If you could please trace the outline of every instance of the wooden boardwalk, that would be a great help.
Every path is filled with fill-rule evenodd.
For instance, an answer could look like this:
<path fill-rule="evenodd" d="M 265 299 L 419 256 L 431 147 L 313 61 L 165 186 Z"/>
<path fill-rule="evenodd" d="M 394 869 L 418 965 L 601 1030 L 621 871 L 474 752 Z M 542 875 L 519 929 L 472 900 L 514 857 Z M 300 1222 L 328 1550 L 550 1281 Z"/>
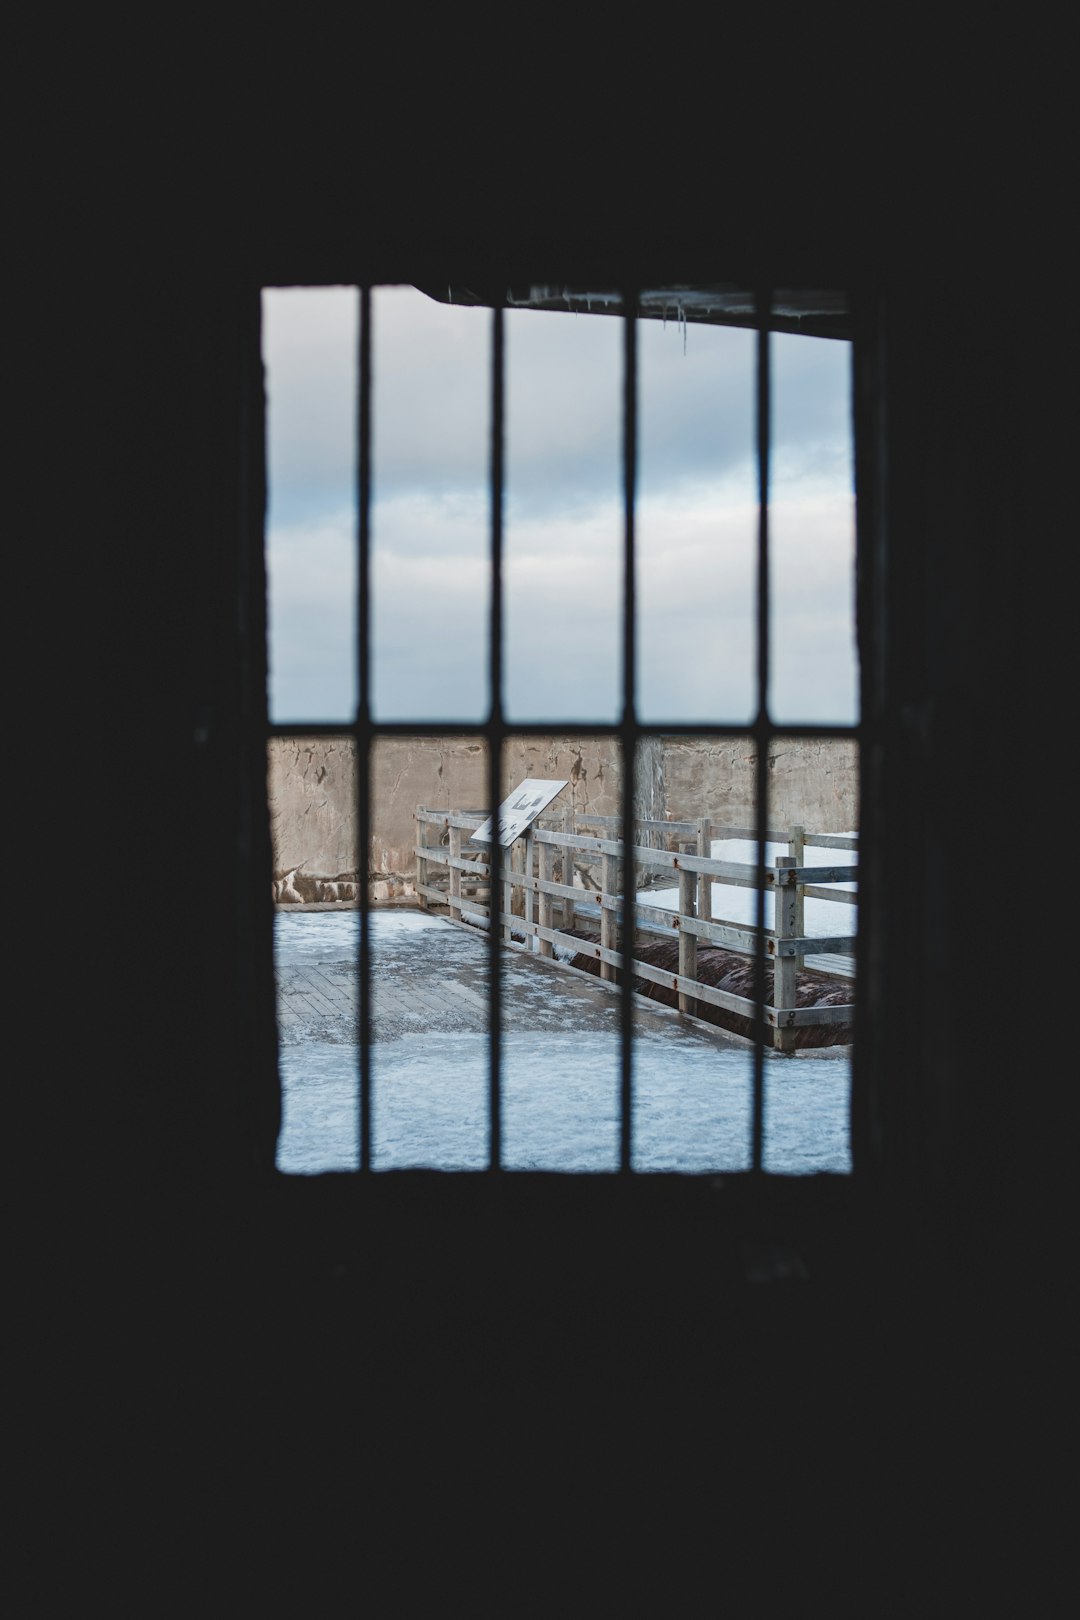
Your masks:
<path fill-rule="evenodd" d="M 371 976 L 372 1040 L 381 1041 L 424 1031 L 487 1034 L 489 949 L 486 932 L 446 920 L 430 918 L 431 926 L 406 932 L 374 950 Z M 501 951 L 504 1029 L 515 1031 L 555 1032 L 602 1030 L 617 1032 L 621 997 L 618 987 L 533 952 L 505 947 Z M 312 1041 L 352 1044 L 358 1040 L 359 992 L 357 963 L 341 952 L 324 960 L 280 965 L 276 972 L 278 1024 L 283 1045 Z M 634 1030 L 663 1032 L 668 1037 L 742 1046 L 740 1039 L 701 1020 L 635 999 Z"/>

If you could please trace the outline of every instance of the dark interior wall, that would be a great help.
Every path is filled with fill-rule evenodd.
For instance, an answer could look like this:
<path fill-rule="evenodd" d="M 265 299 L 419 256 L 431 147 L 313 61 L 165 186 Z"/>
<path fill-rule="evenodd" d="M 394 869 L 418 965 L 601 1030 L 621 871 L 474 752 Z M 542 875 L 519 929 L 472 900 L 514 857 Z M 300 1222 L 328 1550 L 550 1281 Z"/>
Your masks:
<path fill-rule="evenodd" d="M 60 1016 L 49 998 L 29 1068 L 52 1101 L 34 1189 L 52 1260 L 35 1267 L 33 1468 L 42 1470 L 45 1538 L 71 1532 L 99 1574 L 197 1567 L 191 1544 L 246 1550 L 251 1581 L 270 1583 L 283 1541 L 343 1550 L 367 1571 L 448 1523 L 519 1548 L 518 1581 L 544 1545 L 578 1546 L 614 1500 L 625 1532 L 603 1554 L 624 1578 L 650 1533 L 676 1563 L 710 1545 L 732 1560 L 763 1516 L 782 1536 L 865 1549 L 864 1597 L 898 1567 L 928 1577 L 943 1530 L 970 1555 L 969 1506 L 997 1518 L 1017 1503 L 994 1459 L 1019 1435 L 1016 1371 L 1028 1365 L 1029 1279 L 1014 1268 L 1021 1207 L 1039 1191 L 1037 1138 L 1016 1128 L 1016 1071 L 1037 1064 L 1038 1036 L 1003 997 L 984 1022 L 986 965 L 971 940 L 997 937 L 993 894 L 968 879 L 1000 852 L 998 826 L 1024 822 L 1043 767 L 1017 768 L 1047 698 L 1036 605 L 1051 574 L 1047 489 L 1031 520 L 1033 332 L 986 270 L 996 236 L 970 196 L 950 214 L 950 189 L 868 150 L 891 113 L 869 87 L 822 110 L 816 127 L 842 184 L 779 161 L 801 145 L 806 98 L 721 176 L 708 118 L 682 124 L 676 159 L 648 121 L 582 116 L 567 155 L 533 101 L 506 127 L 476 91 L 462 113 L 445 89 L 418 140 L 416 87 L 370 99 L 354 128 L 262 118 L 263 78 L 232 119 L 152 108 L 79 163 L 53 266 L 63 287 L 55 369 L 65 380 L 63 479 L 51 490 L 44 570 L 65 655 L 54 685 L 72 767 L 63 816 L 82 860 L 124 860 L 125 883 L 76 917 Z M 779 281 L 854 282 L 867 321 L 862 403 L 874 437 L 862 448 L 863 618 L 872 631 L 862 827 L 882 856 L 868 861 L 857 1120 L 862 1173 L 852 1185 L 792 1187 L 764 1200 L 747 1188 L 446 1185 L 437 1177 L 361 1192 L 338 1181 L 282 1186 L 271 1170 L 275 1120 L 268 821 L 254 762 L 263 746 L 259 605 L 247 589 L 258 527 L 255 326 L 259 279 L 528 279 L 715 275 L 717 265 Z M 185 874 L 213 866 L 225 876 L 211 914 Z M 973 772 L 986 779 L 987 817 L 968 818 Z M 794 1251 L 811 1282 L 782 1281 Z"/>
<path fill-rule="evenodd" d="M 201 1166 L 217 1155 L 227 1181 L 239 1155 L 272 1158 L 273 1108 L 235 1080 L 250 1069 L 252 1088 L 272 1046 L 272 1010 L 265 1003 L 267 909 L 260 902 L 268 849 L 264 805 L 251 799 L 265 705 L 243 546 L 257 528 L 257 377 L 251 373 L 258 291 L 238 271 L 239 247 L 228 235 L 221 249 L 196 226 L 201 252 L 145 254 L 112 282 L 98 310 L 88 371 L 96 379 L 82 434 L 104 509 L 78 560 L 81 656 L 72 671 L 86 710 L 92 809 L 84 844 L 95 860 L 124 865 L 120 899 L 96 925 L 126 961 L 155 915 L 156 981 L 113 1037 L 130 1043 L 135 1074 L 167 1025 L 176 1078 L 124 1101 L 120 1130 L 141 1119 L 151 1153 Z M 877 705 L 888 756 L 877 799 L 862 814 L 885 819 L 883 846 L 912 868 L 876 873 L 894 968 L 871 993 L 896 998 L 876 1012 L 869 1042 L 883 1041 L 870 1085 L 879 1089 L 893 1061 L 933 1076 L 909 1126 L 891 1131 L 890 1151 L 910 1173 L 943 1187 L 988 1124 L 981 1101 L 968 1108 L 960 1077 L 970 1063 L 982 1098 L 987 1060 L 1001 1053 L 1001 1029 L 980 1049 L 983 1025 L 965 1010 L 980 1003 L 980 961 L 969 940 L 994 933 L 994 890 L 970 875 L 999 851 L 1000 829 L 1027 814 L 1032 796 L 1023 773 L 1033 635 L 1030 575 L 1039 562 L 1031 525 L 1026 329 L 1002 313 L 998 294 L 950 262 L 929 287 L 909 278 L 906 256 L 875 303 L 869 345 L 879 360 L 865 421 L 883 423 L 886 448 L 864 475 L 866 509 L 878 500 L 889 551 L 864 586 L 863 617 L 882 665 L 867 659 L 867 713 Z M 187 873 L 232 870 L 235 902 L 210 930 Z M 915 1087 L 896 1078 L 888 1103 L 907 1120 Z M 357 266 L 366 258 L 366 236 L 340 253 Z M 985 782 L 984 808 L 970 813 L 972 778 Z M 175 852 L 172 881 L 161 882 L 161 850 Z M 685 257 L 699 267 L 706 252 L 694 236 Z M 322 257 L 299 234 L 295 259 Z M 426 262 L 435 248 L 424 236 L 411 249 Z M 204 1104 L 193 1107 L 193 1087 L 206 1085 Z M 794 250 L 780 260 L 794 271 L 802 256 Z M 669 236 L 664 252 L 677 263 L 678 243 Z M 279 222 L 268 260 L 281 253 Z M 829 245 L 838 262 L 846 238 Z M 199 1019 L 176 1016 L 197 1004 Z"/>
<path fill-rule="evenodd" d="M 1013 1012 L 996 1015 L 1003 977 L 1026 956 L 1009 918 L 1025 905 L 1015 889 L 1054 799 L 1056 710 L 1042 578 L 1054 577 L 1054 477 L 1047 458 L 1049 352 L 1039 317 L 1010 307 L 998 275 L 979 275 L 975 251 L 942 264 L 940 280 L 915 278 L 891 298 L 877 353 L 885 443 L 874 493 L 887 535 L 879 608 L 864 615 L 877 628 L 881 706 L 866 705 L 886 744 L 887 760 L 870 742 L 864 767 L 864 813 L 892 852 L 870 878 L 885 914 L 877 946 L 884 954 L 869 993 L 883 1004 L 871 1013 L 867 1035 L 876 1072 L 871 1089 L 885 1110 L 883 1157 L 909 1186 L 1001 1235 L 1015 1229 L 1017 1186 L 1038 1181 L 1048 1138 L 1032 1113 L 1023 1124 L 1017 1099 L 1046 1051 L 1047 1025 Z M 867 568 L 877 567 L 871 510 L 866 534 Z M 1057 1105 L 1044 1093 L 1034 1108 L 1047 1121 Z M 1039 914 L 1038 879 L 1028 898 Z"/>

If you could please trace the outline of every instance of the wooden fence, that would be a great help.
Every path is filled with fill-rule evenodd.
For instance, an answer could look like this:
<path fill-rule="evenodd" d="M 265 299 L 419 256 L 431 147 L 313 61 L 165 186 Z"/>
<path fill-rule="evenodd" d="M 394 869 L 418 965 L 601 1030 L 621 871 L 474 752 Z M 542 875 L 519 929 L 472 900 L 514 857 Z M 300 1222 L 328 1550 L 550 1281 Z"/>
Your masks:
<path fill-rule="evenodd" d="M 571 811 L 542 817 L 507 850 L 470 850 L 464 846 L 487 812 L 443 812 L 417 808 L 416 891 L 420 906 L 445 912 L 452 920 L 490 927 L 492 882 L 501 899 L 494 920 L 507 946 L 518 942 L 550 959 L 558 947 L 597 959 L 601 978 L 612 982 L 623 966 L 627 916 L 632 916 L 635 943 L 679 933 L 678 974 L 662 970 L 630 956 L 633 975 L 677 991 L 679 1009 L 691 1013 L 702 1002 L 752 1020 L 754 1001 L 700 982 L 696 975 L 699 940 L 748 957 L 755 955 L 757 927 L 716 917 L 715 884 L 758 890 L 756 864 L 716 860 L 709 853 L 713 840 L 757 838 L 756 830 L 726 826 L 708 818 L 687 822 L 636 820 L 636 843 L 627 851 L 618 836 L 619 818 L 576 815 Z M 854 1006 L 796 1006 L 796 972 L 802 968 L 850 980 L 854 974 L 855 936 L 810 937 L 805 934 L 805 901 L 809 898 L 854 905 L 858 894 L 829 885 L 857 881 L 857 865 L 806 866 L 806 847 L 856 851 L 857 837 L 841 834 L 817 834 L 795 827 L 766 833 L 767 840 L 788 848 L 764 874 L 765 886 L 774 896 L 774 928 L 765 931 L 765 954 L 773 969 L 773 1002 L 763 1010 L 774 1048 L 792 1051 L 800 1026 L 851 1023 Z M 651 905 L 640 896 L 664 883 L 678 887 L 677 909 Z M 599 944 L 566 934 L 566 930 L 598 923 Z M 633 899 L 628 906 L 622 869 L 628 856 L 633 864 Z"/>

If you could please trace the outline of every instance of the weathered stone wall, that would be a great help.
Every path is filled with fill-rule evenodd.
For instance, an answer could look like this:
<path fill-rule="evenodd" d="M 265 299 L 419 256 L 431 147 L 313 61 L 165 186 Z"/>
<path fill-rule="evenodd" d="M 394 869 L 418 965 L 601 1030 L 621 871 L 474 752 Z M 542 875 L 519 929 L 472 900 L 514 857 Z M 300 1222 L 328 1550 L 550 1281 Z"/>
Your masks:
<path fill-rule="evenodd" d="M 273 739 L 268 755 L 268 784 L 274 856 L 274 897 L 281 903 L 356 900 L 361 862 L 357 845 L 357 760 L 351 740 L 299 737 Z M 414 875 L 415 808 L 487 811 L 487 759 L 485 745 L 474 737 L 380 738 L 372 750 L 371 795 L 372 833 L 369 870 L 373 900 L 409 899 Z M 651 818 L 694 819 L 707 814 L 734 826 L 753 823 L 755 752 L 745 740 L 648 738 L 639 753 L 635 799 L 636 813 Z M 816 831 L 844 831 L 857 826 L 857 771 L 853 745 L 799 740 L 775 745 L 770 763 L 771 826 L 799 822 Z M 553 736 L 509 739 L 503 755 L 503 794 L 527 777 L 566 778 L 569 784 L 555 805 L 612 817 L 621 811 L 621 769 L 617 741 Z"/>
<path fill-rule="evenodd" d="M 775 742 L 770 752 L 768 774 L 769 826 L 781 830 L 797 824 L 816 832 L 847 832 L 858 827 L 858 763 L 854 743 L 812 739 L 792 739 Z M 729 826 L 753 826 L 756 814 L 756 751 L 750 738 L 664 738 L 665 807 L 672 819 L 696 819 L 706 815 Z"/>
<path fill-rule="evenodd" d="M 268 793 L 274 861 L 274 900 L 293 903 L 332 900 L 356 900 L 359 869 L 355 748 L 349 739 L 297 737 L 271 739 L 268 756 Z"/>

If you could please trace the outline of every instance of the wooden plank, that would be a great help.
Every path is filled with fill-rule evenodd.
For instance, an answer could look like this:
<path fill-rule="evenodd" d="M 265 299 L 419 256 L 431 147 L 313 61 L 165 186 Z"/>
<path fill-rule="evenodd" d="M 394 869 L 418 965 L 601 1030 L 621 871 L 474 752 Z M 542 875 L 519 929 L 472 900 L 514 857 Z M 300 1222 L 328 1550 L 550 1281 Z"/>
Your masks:
<path fill-rule="evenodd" d="M 791 829 L 788 854 L 794 859 L 795 866 L 804 865 L 806 844 L 805 837 L 805 829 L 800 825 L 794 825 Z M 805 885 L 799 885 L 796 890 L 796 902 L 794 924 L 792 933 L 797 936 L 802 936 L 805 932 Z M 802 968 L 803 964 L 799 959 L 797 966 Z"/>
<path fill-rule="evenodd" d="M 519 936 L 518 940 L 507 940 L 507 944 L 520 944 L 523 938 L 533 938 L 539 934 L 539 923 L 529 922 L 515 912 L 500 912 L 495 922 L 502 923 L 502 932 L 507 936 L 507 930 L 511 930 Z"/>
<path fill-rule="evenodd" d="M 525 874 L 529 881 L 525 884 L 524 903 L 524 918 L 530 926 L 535 920 L 535 884 L 537 880 L 533 877 L 536 845 L 531 827 L 520 841 L 523 847 L 522 855 Z"/>
<path fill-rule="evenodd" d="M 765 1007 L 765 1022 L 776 1028 L 781 1020 L 784 1028 L 802 1028 L 853 1023 L 856 1008 L 853 1003 L 839 1006 L 812 1006 L 790 1009 L 780 1014 L 773 1007 Z"/>
<path fill-rule="evenodd" d="M 487 860 L 478 859 L 474 860 L 466 856 L 458 856 L 448 855 L 446 859 L 436 864 L 445 866 L 452 871 L 456 870 L 460 873 L 467 874 L 486 879 L 490 876 L 491 866 Z"/>
<path fill-rule="evenodd" d="M 712 896 L 711 881 L 706 874 L 699 874 L 697 881 L 697 901 L 695 916 L 701 919 L 710 919 L 712 912 L 711 900 Z M 697 855 L 704 859 L 711 858 L 710 829 L 710 819 L 706 817 L 699 821 L 696 833 Z"/>
<path fill-rule="evenodd" d="M 562 852 L 563 876 L 563 894 L 562 921 L 565 928 L 575 927 L 575 909 L 576 893 L 572 880 L 572 866 L 568 845 Z M 574 818 L 572 809 L 567 809 L 564 814 L 562 831 L 564 839 L 573 832 Z"/>
<path fill-rule="evenodd" d="M 451 826 L 449 834 L 449 848 L 450 852 L 449 865 L 449 903 L 451 916 L 460 917 L 462 883 L 461 874 L 461 831 L 459 827 Z"/>
<path fill-rule="evenodd" d="M 805 958 L 805 965 L 807 969 L 825 974 L 832 977 L 839 977 L 852 979 L 856 978 L 856 965 L 854 956 L 843 954 L 814 954 L 808 952 Z"/>
<path fill-rule="evenodd" d="M 552 882 L 555 854 L 554 848 L 548 844 L 538 844 L 539 875 L 538 920 L 541 927 L 551 929 L 554 920 L 553 911 Z M 553 947 L 550 940 L 540 939 L 540 956 L 553 957 Z"/>
<path fill-rule="evenodd" d="M 792 869 L 793 879 L 796 883 L 808 885 L 816 879 L 819 883 L 858 882 L 859 870 L 857 866 L 841 866 L 833 867 L 803 866 Z M 849 900 L 853 897 L 851 892 L 831 897 Z M 831 898 L 827 894 L 821 898 Z"/>
<path fill-rule="evenodd" d="M 633 975 L 678 991 L 684 991 L 700 1002 L 706 1002 L 721 1009 L 742 1014 L 747 1017 L 753 1018 L 754 1004 L 752 1000 L 702 984 L 698 981 L 693 980 L 655 968 L 651 965 L 634 961 L 631 970 Z"/>
<path fill-rule="evenodd" d="M 679 875 L 679 906 L 680 922 L 678 952 L 679 976 L 696 982 L 697 974 L 697 940 L 693 933 L 681 926 L 681 919 L 692 920 L 695 915 L 697 880 L 694 874 L 682 869 Z M 694 1013 L 697 1009 L 697 999 L 684 991 L 680 991 L 678 1005 L 681 1012 Z"/>
<path fill-rule="evenodd" d="M 301 993 L 307 1002 L 323 1013 L 337 1015 L 341 1010 L 338 998 L 327 993 L 325 986 L 320 984 L 316 975 L 307 969 L 297 970 L 291 981 L 291 994 Z"/>
<path fill-rule="evenodd" d="M 669 908 L 652 907 L 640 901 L 634 907 L 635 927 L 662 936 L 668 936 L 681 927 L 699 939 L 748 955 L 755 953 L 757 933 L 754 928 L 722 921 L 706 922 L 693 918 L 684 919 L 680 924 L 679 913 Z M 602 908 L 597 903 L 579 903 L 578 911 L 592 919 L 599 917 Z M 616 912 L 618 922 L 624 921 L 620 898 L 605 897 L 603 904 Z"/>
<path fill-rule="evenodd" d="M 415 891 L 420 908 L 424 909 L 426 903 L 428 875 L 426 857 L 423 853 L 423 826 L 419 825 L 417 833 L 417 842 L 415 848 L 416 860 L 415 883 Z"/>
<path fill-rule="evenodd" d="M 511 936 L 509 924 L 504 920 L 512 911 L 512 887 L 509 880 L 512 869 L 511 851 L 500 845 L 497 858 L 499 862 L 502 898 L 499 916 L 502 926 L 503 942 L 509 944 Z"/>
<path fill-rule="evenodd" d="M 737 886 L 756 887 L 757 867 L 751 863 L 728 862 L 636 846 L 626 850 L 621 842 L 589 837 L 577 834 L 570 838 L 561 833 L 552 833 L 541 830 L 536 833 L 537 840 L 563 844 L 588 852 L 632 858 L 643 867 L 667 870 L 687 869 L 696 873 L 704 873 Z M 774 874 L 766 868 L 765 876 L 766 886 L 771 888 Z M 851 877 L 853 869 L 841 869 L 846 877 Z M 830 872 L 827 881 L 837 881 Z"/>
<path fill-rule="evenodd" d="M 562 831 L 547 831 L 540 828 L 536 834 L 537 841 L 565 845 L 569 848 L 598 853 L 606 853 L 621 854 L 622 848 L 621 842 L 606 840 L 575 832 L 569 834 Z"/>
<path fill-rule="evenodd" d="M 531 877 L 521 870 L 509 870 L 504 875 L 504 879 L 513 891 L 530 891 L 534 894 L 539 890 L 539 879 Z"/>
<path fill-rule="evenodd" d="M 853 891 L 828 889 L 809 884 L 804 886 L 804 893 L 806 897 L 819 899 L 854 905 L 858 904 L 858 890 Z"/>
<path fill-rule="evenodd" d="M 618 944 L 618 930 L 616 918 L 613 911 L 604 907 L 602 899 L 606 896 L 617 896 L 619 887 L 618 876 L 618 857 L 615 851 L 604 851 L 602 867 L 601 923 L 601 945 L 608 951 L 614 952 Z M 607 980 L 614 979 L 613 964 L 601 956 L 601 977 Z"/>

